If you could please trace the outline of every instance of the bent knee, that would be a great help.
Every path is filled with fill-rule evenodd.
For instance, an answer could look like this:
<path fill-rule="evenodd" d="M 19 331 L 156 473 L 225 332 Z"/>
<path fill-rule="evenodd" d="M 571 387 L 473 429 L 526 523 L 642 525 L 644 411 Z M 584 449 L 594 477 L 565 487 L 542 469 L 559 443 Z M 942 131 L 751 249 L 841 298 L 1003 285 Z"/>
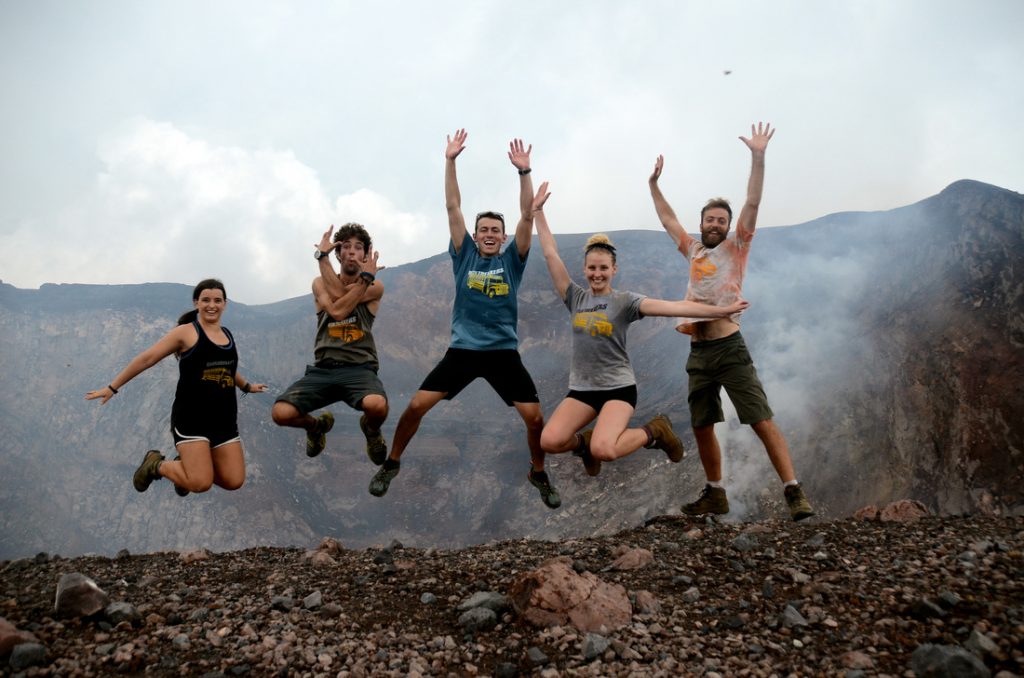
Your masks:
<path fill-rule="evenodd" d="M 605 441 L 592 439 L 589 448 L 592 457 L 602 461 L 611 461 L 616 459 L 615 448 L 614 441 Z"/>
<path fill-rule="evenodd" d="M 189 478 L 183 486 L 183 487 L 193 493 L 203 493 L 209 491 L 214 483 L 212 479 L 193 479 Z"/>
<path fill-rule="evenodd" d="M 271 414 L 274 423 L 278 425 L 286 425 L 301 415 L 295 406 L 283 401 L 279 401 L 274 403 Z"/>
<path fill-rule="evenodd" d="M 563 451 L 570 441 L 554 433 L 544 429 L 541 434 L 540 441 L 540 445 L 543 451 L 548 454 L 553 454 Z"/>
<path fill-rule="evenodd" d="M 380 395 L 371 395 L 365 397 L 362 402 L 362 411 L 369 417 L 375 419 L 385 419 L 389 411 L 387 399 Z"/>
<path fill-rule="evenodd" d="M 242 476 L 237 478 L 233 478 L 221 479 L 218 486 L 225 490 L 232 491 L 239 489 L 243 486 L 245 478 Z"/>

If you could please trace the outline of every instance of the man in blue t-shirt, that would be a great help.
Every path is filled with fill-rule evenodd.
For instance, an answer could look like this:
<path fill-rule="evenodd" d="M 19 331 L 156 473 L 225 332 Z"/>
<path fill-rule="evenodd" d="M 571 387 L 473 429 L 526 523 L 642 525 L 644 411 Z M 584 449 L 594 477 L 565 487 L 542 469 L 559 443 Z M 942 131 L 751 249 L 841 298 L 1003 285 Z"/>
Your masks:
<path fill-rule="evenodd" d="M 506 240 L 504 217 L 498 212 L 482 212 L 476 216 L 474 234 L 468 235 L 462 210 L 455 161 L 465 147 L 467 133 L 461 129 L 448 139 L 446 148 L 445 193 L 451 241 L 449 247 L 456 289 L 452 314 L 450 347 L 441 361 L 425 379 L 399 420 L 388 458 L 372 479 L 368 491 L 375 496 L 383 496 L 399 471 L 401 455 L 416 432 L 424 415 L 443 399 L 451 400 L 477 377 L 485 378 L 507 405 L 514 406 L 526 424 L 531 463 L 528 479 L 540 492 L 543 501 L 550 509 L 560 506 L 560 497 L 544 472 L 544 454 L 540 446 L 540 437 L 544 422 L 535 385 L 523 364 L 518 350 L 517 323 L 517 294 L 530 249 L 533 225 L 530 151 L 519 138 L 511 141 L 508 156 L 520 177 L 520 215 L 513 242 L 501 252 L 501 246 Z"/>

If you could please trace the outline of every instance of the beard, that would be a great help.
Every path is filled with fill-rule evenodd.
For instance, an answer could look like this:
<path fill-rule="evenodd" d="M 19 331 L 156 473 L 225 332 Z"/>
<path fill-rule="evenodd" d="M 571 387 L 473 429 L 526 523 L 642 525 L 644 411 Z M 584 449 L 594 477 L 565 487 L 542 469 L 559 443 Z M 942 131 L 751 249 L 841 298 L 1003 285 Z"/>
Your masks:
<path fill-rule="evenodd" d="M 707 248 L 711 249 L 724 242 L 727 236 L 727 232 L 720 232 L 712 230 L 701 232 L 701 243 Z"/>

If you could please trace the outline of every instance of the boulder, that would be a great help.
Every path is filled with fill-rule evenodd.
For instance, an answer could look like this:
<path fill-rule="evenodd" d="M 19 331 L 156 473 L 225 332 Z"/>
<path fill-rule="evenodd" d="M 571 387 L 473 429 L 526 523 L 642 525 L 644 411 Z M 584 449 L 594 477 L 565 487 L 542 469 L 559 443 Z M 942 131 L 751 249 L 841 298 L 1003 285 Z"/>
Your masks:
<path fill-rule="evenodd" d="M 632 610 L 627 592 L 621 585 L 606 583 L 590 572 L 579 574 L 572 569 L 572 560 L 564 555 L 547 561 L 535 570 L 518 575 L 510 588 L 509 596 L 516 613 L 528 623 L 542 627 L 571 624 L 582 632 L 606 632 L 618 629 L 629 623 Z"/>
<path fill-rule="evenodd" d="M 326 553 L 332 556 L 341 554 L 343 552 L 344 548 L 341 543 L 337 539 L 330 537 L 324 537 L 316 548 L 316 551 Z"/>
<path fill-rule="evenodd" d="M 180 556 L 181 561 L 187 564 L 195 562 L 209 559 L 210 555 L 206 549 L 197 549 L 193 550 L 187 551 L 181 553 Z"/>
<path fill-rule="evenodd" d="M 991 673 L 978 657 L 959 646 L 953 645 L 944 645 L 922 644 L 912 654 L 910 667 L 918 678 L 989 678 Z"/>
<path fill-rule="evenodd" d="M 903 499 L 891 503 L 884 507 L 879 513 L 879 519 L 883 522 L 896 522 L 905 523 L 914 522 L 919 519 L 930 515 L 930 511 L 920 502 L 915 500 Z"/>
<path fill-rule="evenodd" d="M 624 550 L 608 568 L 612 570 L 634 570 L 642 568 L 653 562 L 654 558 L 653 553 L 647 549 L 637 548 Z"/>
<path fill-rule="evenodd" d="M 32 633 L 18 629 L 4 618 L 0 617 L 0 658 L 4 658 L 8 656 L 16 645 L 23 643 L 34 642 L 38 641 Z"/>
<path fill-rule="evenodd" d="M 109 602 L 107 594 L 99 588 L 93 580 L 80 573 L 75 572 L 62 575 L 58 583 L 55 601 L 55 616 L 60 617 L 84 617 L 93 615 L 105 609 Z"/>

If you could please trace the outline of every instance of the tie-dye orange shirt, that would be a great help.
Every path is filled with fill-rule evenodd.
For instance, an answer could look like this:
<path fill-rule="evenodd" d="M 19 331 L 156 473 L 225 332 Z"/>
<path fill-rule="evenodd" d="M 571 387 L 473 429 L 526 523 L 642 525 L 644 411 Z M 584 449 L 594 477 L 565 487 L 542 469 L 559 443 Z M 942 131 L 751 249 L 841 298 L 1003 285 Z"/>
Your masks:
<path fill-rule="evenodd" d="M 679 251 L 690 261 L 689 282 L 685 300 L 718 306 L 725 306 L 742 299 L 742 285 L 753 233 L 743 236 L 728 237 L 715 248 L 707 248 L 700 239 L 688 238 L 680 242 Z M 682 333 L 693 334 L 695 324 L 712 320 L 707 318 L 680 318 L 680 324 L 675 328 Z M 740 312 L 728 317 L 738 325 Z"/>

